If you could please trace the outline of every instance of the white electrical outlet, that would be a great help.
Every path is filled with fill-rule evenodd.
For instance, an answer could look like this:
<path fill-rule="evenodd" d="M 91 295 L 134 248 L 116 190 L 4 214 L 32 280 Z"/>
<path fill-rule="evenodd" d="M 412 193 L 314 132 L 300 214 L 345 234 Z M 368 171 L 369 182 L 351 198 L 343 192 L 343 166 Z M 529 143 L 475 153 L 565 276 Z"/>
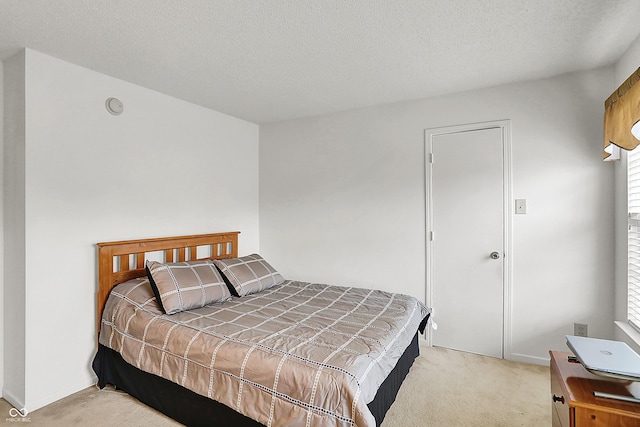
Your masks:
<path fill-rule="evenodd" d="M 588 324 L 574 323 L 574 335 L 576 336 L 587 337 L 588 335 Z"/>
<path fill-rule="evenodd" d="M 518 214 L 525 214 L 527 213 L 526 206 L 526 199 L 516 199 L 515 202 L 515 213 Z"/>

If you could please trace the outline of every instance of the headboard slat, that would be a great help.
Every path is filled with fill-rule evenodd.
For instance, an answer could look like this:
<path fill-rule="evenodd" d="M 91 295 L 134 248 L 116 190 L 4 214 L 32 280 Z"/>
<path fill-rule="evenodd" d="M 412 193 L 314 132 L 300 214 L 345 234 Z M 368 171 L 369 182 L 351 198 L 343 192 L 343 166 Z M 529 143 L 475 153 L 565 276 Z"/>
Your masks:
<path fill-rule="evenodd" d="M 146 276 L 145 263 L 146 254 L 150 252 L 164 252 L 165 262 L 174 262 L 174 250 L 178 251 L 178 261 L 186 261 L 186 248 L 189 248 L 189 260 L 197 260 L 197 246 L 211 246 L 211 252 L 209 256 L 204 256 L 199 259 L 210 259 L 233 258 L 238 257 L 238 236 L 240 232 L 220 233 L 134 240 L 97 243 L 98 251 L 98 281 L 97 304 L 97 330 L 99 334 L 102 315 L 108 295 L 113 287 L 118 284 L 139 277 Z M 114 273 L 114 257 L 118 257 L 119 263 L 119 270 Z M 130 255 L 135 255 L 135 268 L 131 268 L 129 259 Z M 220 246 L 223 250 L 217 250 Z"/>
<path fill-rule="evenodd" d="M 144 269 L 145 267 L 145 254 L 143 253 L 137 253 L 136 256 L 136 269 Z"/>
<path fill-rule="evenodd" d="M 123 255 L 119 257 L 119 270 L 122 271 L 126 271 L 130 270 L 129 263 L 129 255 Z"/>

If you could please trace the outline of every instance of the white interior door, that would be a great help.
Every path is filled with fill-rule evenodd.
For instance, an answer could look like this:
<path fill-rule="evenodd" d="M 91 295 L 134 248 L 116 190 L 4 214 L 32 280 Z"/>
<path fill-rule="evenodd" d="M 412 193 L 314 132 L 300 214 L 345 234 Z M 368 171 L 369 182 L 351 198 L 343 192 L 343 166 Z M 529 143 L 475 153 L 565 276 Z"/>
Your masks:
<path fill-rule="evenodd" d="M 438 329 L 432 332 L 432 344 L 489 356 L 504 358 L 505 316 L 505 291 L 506 215 L 505 204 L 508 199 L 505 181 L 505 146 L 503 127 L 489 127 L 429 135 L 428 141 L 430 168 L 428 183 L 429 193 L 428 258 L 428 303 L 433 307 Z"/>

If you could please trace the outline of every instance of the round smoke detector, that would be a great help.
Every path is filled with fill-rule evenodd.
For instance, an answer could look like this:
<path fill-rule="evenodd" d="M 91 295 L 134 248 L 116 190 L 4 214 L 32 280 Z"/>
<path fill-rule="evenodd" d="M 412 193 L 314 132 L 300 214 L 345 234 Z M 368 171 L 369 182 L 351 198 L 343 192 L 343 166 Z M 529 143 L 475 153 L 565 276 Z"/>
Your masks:
<path fill-rule="evenodd" d="M 108 112 L 114 115 L 118 115 L 122 113 L 123 111 L 123 105 L 122 103 L 119 99 L 111 97 L 106 100 L 105 105 Z"/>

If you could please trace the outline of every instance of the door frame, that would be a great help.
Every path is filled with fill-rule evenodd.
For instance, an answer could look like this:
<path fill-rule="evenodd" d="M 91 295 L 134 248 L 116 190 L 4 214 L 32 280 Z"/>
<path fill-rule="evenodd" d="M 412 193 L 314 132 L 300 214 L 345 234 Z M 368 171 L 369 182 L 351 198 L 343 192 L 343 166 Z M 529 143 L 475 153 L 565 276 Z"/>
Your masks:
<path fill-rule="evenodd" d="M 427 306 L 432 307 L 433 303 L 433 279 L 432 275 L 433 253 L 433 199 L 432 177 L 433 145 L 434 137 L 442 135 L 496 128 L 501 129 L 502 139 L 503 169 L 503 261 L 503 329 L 502 358 L 511 360 L 512 332 L 512 261 L 513 257 L 512 240 L 512 209 L 511 142 L 511 134 L 510 119 L 500 120 L 425 129 L 425 182 L 426 196 L 425 217 L 426 231 L 425 239 L 426 247 L 425 298 Z M 429 328 L 425 337 L 429 346 L 433 346 L 433 329 Z M 437 325 L 437 311 L 432 312 L 433 320 Z"/>

